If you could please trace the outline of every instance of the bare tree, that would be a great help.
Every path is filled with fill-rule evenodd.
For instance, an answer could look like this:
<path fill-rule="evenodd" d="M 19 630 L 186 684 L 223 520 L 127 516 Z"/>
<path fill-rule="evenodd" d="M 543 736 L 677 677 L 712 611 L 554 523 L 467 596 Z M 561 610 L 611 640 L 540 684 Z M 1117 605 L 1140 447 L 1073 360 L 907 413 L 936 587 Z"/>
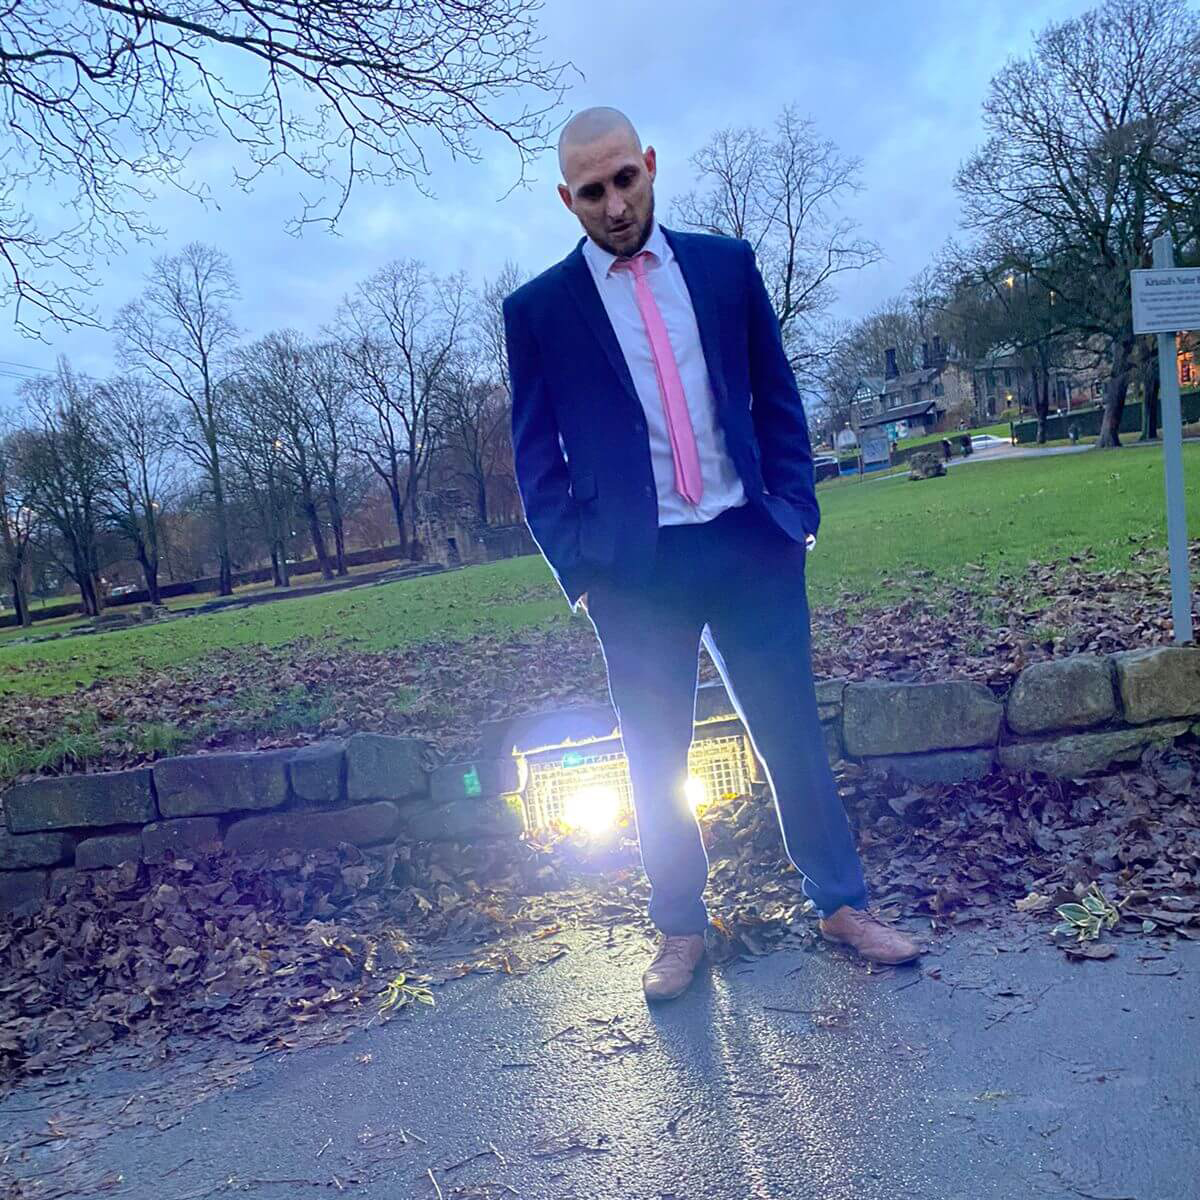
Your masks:
<path fill-rule="evenodd" d="M 822 406 L 833 437 L 841 429 L 852 423 L 853 401 L 864 381 L 884 377 L 887 351 L 892 350 L 896 353 L 897 369 L 902 372 L 921 366 L 922 320 L 909 294 L 887 301 L 866 317 L 843 325 L 835 331 L 833 348 L 823 361 L 819 372 L 823 394 Z M 935 326 L 926 313 L 930 337 Z"/>
<path fill-rule="evenodd" d="M 955 338 L 975 359 L 1000 348 L 1013 356 L 1030 377 L 1038 443 L 1045 443 L 1051 399 L 1052 371 L 1066 361 L 1075 321 L 1069 305 L 1041 280 L 997 255 L 997 251 L 986 242 L 969 250 L 947 247 L 941 269 L 953 292 L 944 309 L 946 322 L 955 330 Z"/>
<path fill-rule="evenodd" d="M 0 565 L 12 596 L 13 607 L 18 624 L 25 628 L 32 624 L 32 612 L 29 604 L 31 553 L 38 517 L 31 503 L 30 482 L 22 468 L 30 449 L 22 444 L 28 437 L 28 432 L 7 425 L 0 433 Z"/>
<path fill-rule="evenodd" d="M 802 117 L 794 105 L 783 109 L 772 130 L 749 127 L 719 130 L 692 159 L 699 187 L 676 203 L 677 217 L 690 228 L 748 240 L 753 246 L 778 317 L 791 362 L 801 381 L 815 385 L 820 364 L 830 353 L 832 338 L 823 321 L 834 296 L 833 283 L 839 274 L 867 266 L 880 258 L 879 247 L 858 234 L 855 222 L 840 214 L 847 199 L 859 190 L 860 161 L 843 157 L 834 142 L 820 137 L 812 121 Z"/>
<path fill-rule="evenodd" d="M 477 518 L 485 525 L 489 519 L 489 487 L 496 474 L 497 464 L 503 461 L 503 445 L 508 436 L 510 413 L 507 391 L 492 378 L 477 369 L 478 364 L 467 355 L 459 355 L 443 374 L 438 387 L 439 426 L 448 467 L 454 475 L 465 482 L 473 494 Z"/>
<path fill-rule="evenodd" d="M 117 534 L 131 545 L 142 571 L 150 603 L 161 603 L 159 577 L 162 555 L 161 512 L 169 479 L 170 455 L 170 422 L 162 390 L 143 376 L 117 376 L 101 384 L 97 394 L 98 409 L 111 452 L 107 491 L 103 499 L 106 518 Z"/>
<path fill-rule="evenodd" d="M 229 466 L 229 491 L 248 511 L 269 554 L 275 587 L 287 587 L 290 581 L 288 565 L 290 538 L 295 509 L 295 493 L 292 479 L 283 458 L 284 443 L 267 414 L 256 386 L 242 375 L 235 374 L 222 381 L 218 391 L 224 414 L 225 447 Z"/>
<path fill-rule="evenodd" d="M 518 288 L 525 278 L 517 264 L 508 261 L 494 279 L 485 280 L 475 299 L 469 327 L 457 352 L 453 355 L 438 390 L 439 421 L 449 469 L 471 489 L 479 521 L 486 524 L 491 516 L 491 497 L 511 476 L 511 450 L 508 431 L 511 423 L 511 400 L 508 389 L 507 340 L 505 336 L 502 306 L 504 298 Z M 511 489 L 506 486 L 502 488 L 506 496 Z"/>
<path fill-rule="evenodd" d="M 417 495 L 439 443 L 437 388 L 448 365 L 466 315 L 467 286 L 461 274 L 438 280 L 417 260 L 389 263 L 360 285 L 342 303 L 338 318 L 339 339 L 362 409 L 356 429 L 355 447 L 389 491 L 401 545 L 408 545 L 408 523 Z"/>
<path fill-rule="evenodd" d="M 237 334 L 231 307 L 238 294 L 231 263 L 223 252 L 199 243 L 189 243 L 180 254 L 157 259 L 142 297 L 123 307 L 118 316 L 119 353 L 124 364 L 148 377 L 176 399 L 179 412 L 176 434 L 177 447 L 204 472 L 212 502 L 216 534 L 220 595 L 232 594 L 232 566 L 222 467 L 220 415 L 216 400 L 218 382 L 227 368 Z"/>
<path fill-rule="evenodd" d="M 60 359 L 55 374 L 26 381 L 22 386 L 29 432 L 22 440 L 23 461 L 20 467 L 27 481 L 29 505 L 58 536 L 63 549 L 61 564 L 78 585 L 85 614 L 99 616 L 103 606 L 99 550 L 104 495 L 111 471 L 111 454 L 97 410 L 94 383 L 73 371 L 65 359 Z"/>
<path fill-rule="evenodd" d="M 335 545 L 336 570 L 339 577 L 347 574 L 345 520 L 366 493 L 365 467 L 357 471 L 351 451 L 353 432 L 353 388 L 347 374 L 345 357 L 335 343 L 325 341 L 305 348 L 302 367 L 311 402 L 312 443 L 318 471 L 323 482 L 323 489 Z"/>
<path fill-rule="evenodd" d="M 299 334 L 291 329 L 270 334 L 237 352 L 238 394 L 244 405 L 254 405 L 258 410 L 250 416 L 255 427 L 274 435 L 274 446 L 280 467 L 290 478 L 302 513 L 307 522 L 314 551 L 323 577 L 330 580 L 333 576 L 323 529 L 323 473 L 321 469 L 323 423 L 319 407 L 314 402 L 308 387 L 307 348 Z"/>
<path fill-rule="evenodd" d="M 1183 0 L 1108 0 L 1096 9 L 1040 32 L 1029 57 L 1011 61 L 992 80 L 983 110 L 989 138 L 961 169 L 956 182 L 970 225 L 981 232 L 1011 268 L 1073 311 L 1081 340 L 1102 338 L 1109 347 L 1111 366 L 1099 446 L 1117 446 L 1123 406 L 1135 359 L 1128 271 L 1150 265 L 1152 239 L 1169 230 L 1194 239 L 1197 227 L 1197 151 L 1200 135 L 1200 16 Z"/>
<path fill-rule="evenodd" d="M 477 133 L 491 133 L 512 149 L 521 180 L 526 165 L 546 147 L 551 112 L 562 93 L 562 68 L 541 65 L 536 0 L 371 0 L 324 0 L 320 4 L 184 1 L 167 5 L 135 0 L 17 0 L 0 10 L 0 100 L 3 104 L 5 177 L 0 186 L 0 273 L 20 327 L 33 331 L 46 319 L 65 325 L 95 321 L 85 299 L 97 281 L 92 260 L 117 249 L 123 239 L 157 235 L 144 212 L 155 192 L 169 187 L 208 200 L 206 183 L 189 170 L 189 149 L 216 138 L 229 147 L 233 183 L 248 187 L 268 169 L 288 168 L 313 185 L 292 227 L 315 221 L 336 224 L 356 180 L 420 182 L 429 173 L 428 149 L 440 148 L 456 158 L 478 159 Z"/>

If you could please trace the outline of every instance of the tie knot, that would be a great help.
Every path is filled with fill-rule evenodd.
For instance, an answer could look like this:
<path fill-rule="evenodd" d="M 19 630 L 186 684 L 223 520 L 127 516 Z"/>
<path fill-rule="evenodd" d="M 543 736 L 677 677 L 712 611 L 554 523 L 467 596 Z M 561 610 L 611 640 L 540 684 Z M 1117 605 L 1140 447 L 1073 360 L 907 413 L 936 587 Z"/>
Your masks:
<path fill-rule="evenodd" d="M 643 250 L 628 258 L 617 258 L 613 264 L 613 269 L 631 271 L 636 278 L 645 275 L 650 252 Z"/>

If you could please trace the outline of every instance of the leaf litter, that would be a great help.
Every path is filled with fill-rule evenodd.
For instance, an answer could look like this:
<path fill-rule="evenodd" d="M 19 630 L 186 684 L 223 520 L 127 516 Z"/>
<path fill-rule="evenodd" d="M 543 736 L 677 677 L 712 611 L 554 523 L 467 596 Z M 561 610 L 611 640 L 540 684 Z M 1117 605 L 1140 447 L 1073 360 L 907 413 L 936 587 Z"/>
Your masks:
<path fill-rule="evenodd" d="M 173 1037 L 204 1035 L 266 1053 L 345 1038 L 351 1030 L 433 1002 L 436 988 L 471 972 L 519 975 L 567 954 L 564 931 L 589 928 L 639 942 L 651 930 L 645 917 L 647 887 L 628 837 L 595 870 L 585 838 L 561 835 L 468 845 L 446 843 L 240 856 L 223 854 L 79 873 L 61 900 L 0 926 L 0 1086 L 71 1069 L 100 1047 L 138 1058 L 169 1053 Z M 1200 938 L 1200 751 L 1195 745 L 1147 751 L 1136 768 L 1077 782 L 997 774 L 978 782 L 907 789 L 913 799 L 900 819 L 888 803 L 896 790 L 886 779 L 852 766 L 840 770 L 840 791 L 857 831 L 876 906 L 885 915 L 922 921 L 934 933 L 965 925 L 1005 926 L 1008 938 L 1047 937 L 1056 908 L 1098 893 L 1120 901 L 1103 920 L 1107 940 L 1067 942 L 1072 953 L 1113 952 L 1119 939 L 1134 933 L 1166 945 L 1173 936 Z M 702 821 L 710 861 L 714 943 L 718 960 L 750 959 L 784 946 L 839 954 L 817 938 L 799 876 L 786 861 L 771 804 L 747 796 L 713 806 Z M 608 1058 L 630 1052 L 639 1042 L 615 1021 L 585 1032 L 592 1054 Z M 454 890 L 427 882 L 445 876 L 457 881 Z M 827 1015 L 834 1028 L 845 1014 Z"/>

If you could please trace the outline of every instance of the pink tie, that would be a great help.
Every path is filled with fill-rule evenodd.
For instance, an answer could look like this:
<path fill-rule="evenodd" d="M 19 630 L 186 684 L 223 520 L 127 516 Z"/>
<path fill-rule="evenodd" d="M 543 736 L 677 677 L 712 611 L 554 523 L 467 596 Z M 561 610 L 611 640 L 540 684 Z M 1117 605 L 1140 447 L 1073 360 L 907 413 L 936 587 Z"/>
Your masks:
<path fill-rule="evenodd" d="M 647 278 L 647 251 L 643 251 L 629 259 L 619 259 L 613 263 L 615 268 L 632 270 L 636 300 L 648 336 L 674 461 L 676 490 L 692 505 L 699 504 L 703 491 L 700 464 L 692 425 L 684 391 L 666 327 Z"/>

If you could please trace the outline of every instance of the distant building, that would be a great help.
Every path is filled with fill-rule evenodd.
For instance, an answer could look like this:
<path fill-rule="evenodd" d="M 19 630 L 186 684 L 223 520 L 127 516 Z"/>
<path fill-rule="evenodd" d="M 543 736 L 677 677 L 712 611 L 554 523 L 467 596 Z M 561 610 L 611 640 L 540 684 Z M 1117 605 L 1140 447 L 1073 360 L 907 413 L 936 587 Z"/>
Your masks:
<path fill-rule="evenodd" d="M 884 375 L 873 395 L 869 393 L 874 383 L 864 380 L 853 406 L 854 422 L 859 430 L 884 426 L 893 440 L 906 437 L 955 429 L 974 422 L 974 396 L 970 368 L 948 356 L 938 335 L 922 345 L 922 364 L 919 369 L 902 373 L 898 367 L 895 347 L 886 350 Z"/>
<path fill-rule="evenodd" d="M 487 562 L 519 555 L 537 553 L 537 546 L 524 523 L 493 525 L 480 522 L 475 507 L 458 488 L 444 488 L 418 494 L 415 524 L 415 544 L 412 550 L 413 557 L 450 566 Z"/>
<path fill-rule="evenodd" d="M 1185 390 L 1200 388 L 1200 336 L 1193 333 L 1185 333 L 1180 336 L 1178 363 L 1180 387 Z"/>
<path fill-rule="evenodd" d="M 997 346 L 973 366 L 976 419 L 978 424 L 986 424 L 1008 412 L 1015 416 L 1036 411 L 1033 369 L 1012 346 Z M 1069 362 L 1050 368 L 1050 412 L 1066 411 L 1098 402 L 1102 397 L 1106 369 L 1102 369 L 1096 355 L 1073 354 L 1067 357 Z"/>

